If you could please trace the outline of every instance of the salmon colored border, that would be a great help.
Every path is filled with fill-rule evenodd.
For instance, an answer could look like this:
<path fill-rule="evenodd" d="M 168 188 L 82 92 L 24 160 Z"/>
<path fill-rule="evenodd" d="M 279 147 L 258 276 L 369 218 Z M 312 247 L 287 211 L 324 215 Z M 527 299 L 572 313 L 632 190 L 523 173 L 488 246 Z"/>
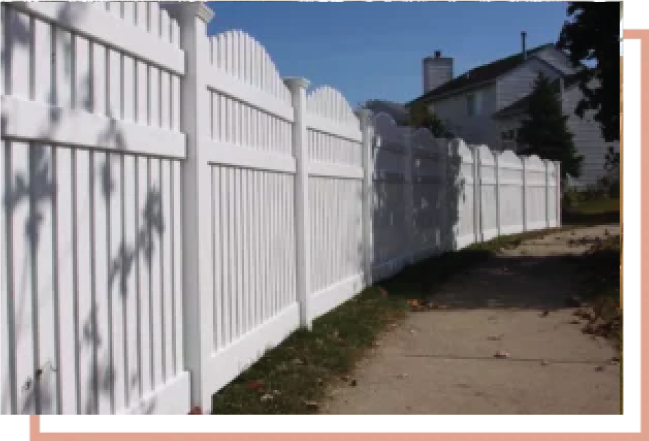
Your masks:
<path fill-rule="evenodd" d="M 213 432 L 119 432 L 119 439 L 123 441 L 167 441 L 185 439 L 201 441 L 213 441 L 217 439 L 224 439 L 228 441 L 248 441 L 257 439 L 275 441 L 303 441 L 307 438 L 311 441 L 330 441 L 333 436 L 347 440 L 372 441 L 392 441 L 400 436 L 393 432 L 241 432 L 221 432 L 217 434 Z M 583 440 L 593 441 L 628 440 L 640 437 L 639 432 L 548 432 L 544 434 L 537 432 L 484 432 L 477 436 L 475 432 L 402 432 L 404 439 L 411 439 L 415 441 L 450 440 L 467 441 L 477 439 L 488 441 L 519 441 L 524 438 L 547 439 L 554 441 L 568 441 Z M 37 416 L 29 416 L 29 441 L 53 440 L 78 441 L 86 441 L 90 439 L 111 440 L 115 438 L 116 432 L 108 432 L 103 435 L 99 432 L 41 432 L 41 419 Z"/>
<path fill-rule="evenodd" d="M 224 439 L 228 441 L 274 440 L 281 441 L 328 441 L 332 439 L 332 435 L 339 439 L 365 441 L 392 441 L 400 436 L 394 432 L 216 432 L 166 432 L 107 432 L 103 435 L 99 432 L 41 432 L 41 416 L 29 416 L 29 441 L 53 440 L 58 441 L 86 441 L 90 439 L 102 441 L 113 440 L 118 433 L 120 441 L 161 441 L 181 440 L 212 441 L 216 439 Z M 477 439 L 485 441 L 519 441 L 524 438 L 547 439 L 554 441 L 573 441 L 577 440 L 592 441 L 628 440 L 640 437 L 639 432 L 548 432 L 544 434 L 537 432 L 484 432 L 477 436 L 475 432 L 402 432 L 404 439 L 410 439 L 414 441 L 451 440 L 467 441 Z"/>

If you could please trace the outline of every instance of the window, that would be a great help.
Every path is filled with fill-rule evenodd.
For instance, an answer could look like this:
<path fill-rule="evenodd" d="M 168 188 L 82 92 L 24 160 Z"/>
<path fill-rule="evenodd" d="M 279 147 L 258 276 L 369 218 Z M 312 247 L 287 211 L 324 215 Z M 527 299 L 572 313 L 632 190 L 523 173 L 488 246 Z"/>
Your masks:
<path fill-rule="evenodd" d="M 476 99 L 475 94 L 469 94 L 467 97 L 467 115 L 470 116 L 474 116 L 476 113 Z"/>
<path fill-rule="evenodd" d="M 467 94 L 467 116 L 474 116 L 480 114 L 480 103 L 481 105 L 480 99 L 481 97 L 478 91 L 474 93 Z"/>

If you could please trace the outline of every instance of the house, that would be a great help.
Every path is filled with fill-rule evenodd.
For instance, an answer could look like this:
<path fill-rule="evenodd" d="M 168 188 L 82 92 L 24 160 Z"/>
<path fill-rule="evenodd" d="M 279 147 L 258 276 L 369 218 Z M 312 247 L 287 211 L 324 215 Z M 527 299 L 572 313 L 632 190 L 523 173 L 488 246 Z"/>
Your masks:
<path fill-rule="evenodd" d="M 528 100 L 538 74 L 542 73 L 554 83 L 561 98 L 564 113 L 569 117 L 568 126 L 574 136 L 574 142 L 578 152 L 584 156 L 582 175 L 579 179 L 572 179 L 571 184 L 579 188 L 593 185 L 606 174 L 604 169 L 605 155 L 609 145 L 619 148 L 618 143 L 606 143 L 602 138 L 599 124 L 592 120 L 592 116 L 587 113 L 583 119 L 575 115 L 574 111 L 582 95 L 575 78 L 577 71 L 566 55 L 553 44 L 547 44 L 527 50 L 525 44 L 525 33 L 523 33 L 521 52 L 473 69 L 457 77 L 453 77 L 453 58 L 441 57 L 441 52 L 437 51 L 434 56 L 423 59 L 423 76 L 424 94 L 407 104 L 408 107 L 419 101 L 427 104 L 432 112 L 436 113 L 451 132 L 471 144 L 487 144 L 494 150 L 517 149 L 517 130 L 526 116 Z"/>

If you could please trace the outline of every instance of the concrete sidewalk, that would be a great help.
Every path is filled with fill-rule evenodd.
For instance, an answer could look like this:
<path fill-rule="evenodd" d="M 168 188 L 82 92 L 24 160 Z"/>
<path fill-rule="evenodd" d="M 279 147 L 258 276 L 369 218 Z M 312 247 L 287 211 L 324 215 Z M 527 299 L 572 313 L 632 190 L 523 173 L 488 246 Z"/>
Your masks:
<path fill-rule="evenodd" d="M 453 278 L 433 294 L 433 300 L 450 308 L 409 314 L 405 322 L 382 337 L 373 353 L 359 363 L 353 376 L 357 386 L 333 385 L 321 413 L 338 414 L 620 414 L 620 366 L 610 360 L 620 354 L 609 341 L 581 333 L 582 325 L 572 324 L 574 308 L 566 307 L 566 298 L 575 293 L 580 279 L 573 266 L 566 262 L 565 255 L 584 253 L 595 238 L 619 234 L 619 225 L 612 225 L 559 233 L 526 242 L 516 249 L 503 251 L 485 263 Z M 509 353 L 509 358 L 494 358 L 499 351 Z"/>

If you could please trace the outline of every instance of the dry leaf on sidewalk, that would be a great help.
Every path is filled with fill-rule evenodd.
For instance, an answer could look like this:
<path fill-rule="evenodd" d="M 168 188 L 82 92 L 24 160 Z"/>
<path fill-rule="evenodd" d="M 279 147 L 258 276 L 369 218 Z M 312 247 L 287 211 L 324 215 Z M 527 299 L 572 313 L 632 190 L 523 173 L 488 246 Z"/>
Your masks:
<path fill-rule="evenodd" d="M 498 351 L 494 356 L 494 357 L 499 358 L 510 358 L 510 354 L 506 352 L 502 351 Z"/>
<path fill-rule="evenodd" d="M 253 380 L 248 383 L 248 389 L 251 391 L 259 391 L 263 389 L 264 387 L 264 383 L 261 381 Z"/>
<path fill-rule="evenodd" d="M 319 404 L 317 402 L 313 401 L 304 401 L 304 404 L 308 409 L 312 410 L 316 410 L 319 408 Z"/>

